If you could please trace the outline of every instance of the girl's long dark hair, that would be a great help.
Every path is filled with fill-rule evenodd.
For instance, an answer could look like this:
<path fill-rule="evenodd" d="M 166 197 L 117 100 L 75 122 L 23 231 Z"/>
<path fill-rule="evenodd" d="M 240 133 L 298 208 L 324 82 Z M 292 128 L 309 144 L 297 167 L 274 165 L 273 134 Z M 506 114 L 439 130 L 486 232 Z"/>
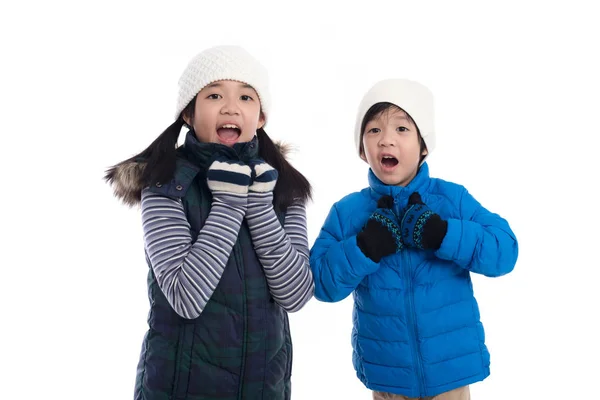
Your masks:
<path fill-rule="evenodd" d="M 312 189 L 308 180 L 298 170 L 293 167 L 285 157 L 284 152 L 276 145 L 262 128 L 257 130 L 257 136 L 259 144 L 259 156 L 279 172 L 279 176 L 274 191 L 274 208 L 284 211 L 295 201 L 307 202 L 312 197 Z"/>
<path fill-rule="evenodd" d="M 168 127 L 144 150 L 138 154 L 111 167 L 107 170 L 104 179 L 111 184 L 116 178 L 118 168 L 122 165 L 134 162 L 138 163 L 142 162 L 146 164 L 138 183 L 142 187 L 148 186 L 152 182 L 169 182 L 175 173 L 177 154 L 177 143 L 182 127 L 187 125 L 183 118 L 183 114 L 193 119 L 196 99 L 195 97 L 182 112 L 178 119 Z M 281 148 L 276 145 L 262 128 L 257 130 L 257 137 L 259 144 L 259 156 L 279 172 L 279 177 L 274 190 L 274 206 L 276 210 L 283 212 L 295 201 L 307 202 L 312 196 L 312 187 L 307 179 L 287 161 Z"/>

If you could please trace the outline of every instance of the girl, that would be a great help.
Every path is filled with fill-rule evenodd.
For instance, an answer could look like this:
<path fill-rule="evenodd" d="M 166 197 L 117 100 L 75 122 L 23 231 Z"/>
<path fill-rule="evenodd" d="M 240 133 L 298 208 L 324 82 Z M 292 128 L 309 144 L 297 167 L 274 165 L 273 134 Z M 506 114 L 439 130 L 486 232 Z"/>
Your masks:
<path fill-rule="evenodd" d="M 135 400 L 172 399 L 289 399 L 292 358 L 292 346 L 287 313 L 301 309 L 313 295 L 314 286 L 308 259 L 305 204 L 312 194 L 309 181 L 286 161 L 284 148 L 273 143 L 264 130 L 270 107 L 267 72 L 249 53 L 237 46 L 219 46 L 204 51 L 191 60 L 180 79 L 175 121 L 147 149 L 109 169 L 105 178 L 114 187 L 115 195 L 128 205 L 141 204 L 146 257 L 149 266 L 148 287 L 150 304 L 149 327 L 143 343 L 135 387 Z M 183 146 L 176 147 L 182 126 L 189 129 Z"/>

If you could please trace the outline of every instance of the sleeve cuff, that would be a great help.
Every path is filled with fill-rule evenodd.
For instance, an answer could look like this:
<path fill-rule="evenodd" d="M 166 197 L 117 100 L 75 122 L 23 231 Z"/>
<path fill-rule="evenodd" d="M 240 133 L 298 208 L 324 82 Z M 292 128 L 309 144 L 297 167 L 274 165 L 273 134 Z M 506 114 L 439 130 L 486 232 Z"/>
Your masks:
<path fill-rule="evenodd" d="M 356 242 L 356 236 L 352 236 L 345 240 L 344 240 L 342 245 L 344 252 L 344 254 L 352 271 L 358 276 L 365 276 L 374 272 L 378 269 L 380 264 L 375 262 L 369 258 L 361 251 Z"/>
<path fill-rule="evenodd" d="M 452 260 L 456 259 L 457 251 L 457 246 L 459 242 L 459 238 L 462 237 L 462 226 L 461 221 L 454 219 L 448 219 L 447 221 L 448 225 L 446 234 L 443 240 L 439 249 L 434 252 L 434 253 L 438 258 L 446 260 Z"/>

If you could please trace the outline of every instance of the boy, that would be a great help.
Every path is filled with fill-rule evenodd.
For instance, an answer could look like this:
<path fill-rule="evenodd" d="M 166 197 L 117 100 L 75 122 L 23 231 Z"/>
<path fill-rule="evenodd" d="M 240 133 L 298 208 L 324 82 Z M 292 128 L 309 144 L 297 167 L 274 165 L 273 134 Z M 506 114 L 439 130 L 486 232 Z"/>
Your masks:
<path fill-rule="evenodd" d="M 354 302 L 352 342 L 354 366 L 358 377 L 373 393 L 373 399 L 407 399 L 412 398 L 469 399 L 469 385 L 489 376 L 489 356 L 470 277 L 471 272 L 493 277 L 509 273 L 515 266 L 518 254 L 517 240 L 506 220 L 482 207 L 463 186 L 430 177 L 425 159 L 435 146 L 433 96 L 427 88 L 416 82 L 396 79 L 379 82 L 367 92 L 360 105 L 356 125 L 355 138 L 358 154 L 370 166 L 368 177 L 369 187 L 345 197 L 334 204 L 311 250 L 310 262 L 315 281 L 315 297 L 324 302 L 338 302 L 353 293 Z"/>

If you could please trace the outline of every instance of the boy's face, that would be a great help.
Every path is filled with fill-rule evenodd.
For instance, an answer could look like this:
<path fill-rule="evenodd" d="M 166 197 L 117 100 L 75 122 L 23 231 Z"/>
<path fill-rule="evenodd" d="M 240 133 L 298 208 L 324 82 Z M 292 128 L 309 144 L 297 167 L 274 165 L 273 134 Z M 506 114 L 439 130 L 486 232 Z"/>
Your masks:
<path fill-rule="evenodd" d="M 226 80 L 215 82 L 203 88 L 197 95 L 194 112 L 193 120 L 188 117 L 184 116 L 186 123 L 193 127 L 199 141 L 210 143 L 220 143 L 230 146 L 238 142 L 248 142 L 253 138 L 257 130 L 264 125 L 265 120 L 262 114 L 259 98 L 255 90 L 251 86 L 235 81 Z"/>
<path fill-rule="evenodd" d="M 410 120 L 405 112 L 396 108 L 392 108 L 382 112 L 366 124 L 362 139 L 363 147 L 361 158 L 367 162 L 378 179 L 387 185 L 406 186 L 416 176 L 422 155 L 428 154 L 426 149 L 421 154 L 419 136 L 416 125 Z"/>

